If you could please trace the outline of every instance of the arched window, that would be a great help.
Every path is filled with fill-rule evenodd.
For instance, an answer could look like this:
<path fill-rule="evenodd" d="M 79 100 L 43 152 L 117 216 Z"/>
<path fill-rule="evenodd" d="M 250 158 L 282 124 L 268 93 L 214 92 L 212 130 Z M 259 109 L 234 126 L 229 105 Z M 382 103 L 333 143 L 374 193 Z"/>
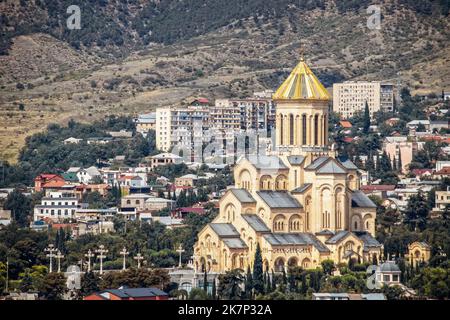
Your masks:
<path fill-rule="evenodd" d="M 318 115 L 315 115 L 314 118 L 314 144 L 316 145 L 320 144 L 318 142 L 318 129 L 319 131 L 318 127 L 319 123 Z"/>
<path fill-rule="evenodd" d="M 307 144 L 307 120 L 306 115 L 302 115 L 302 144 L 305 145 Z"/>
<path fill-rule="evenodd" d="M 277 176 L 275 182 L 275 186 L 276 190 L 287 190 L 288 188 L 288 181 L 286 176 L 281 174 Z"/>
<path fill-rule="evenodd" d="M 273 230 L 276 231 L 284 231 L 285 221 L 285 219 L 283 215 L 279 215 L 275 217 L 273 221 Z"/>
<path fill-rule="evenodd" d="M 306 259 L 303 259 L 302 264 L 302 268 L 305 269 L 309 269 L 311 267 L 311 263 L 309 259 L 308 258 L 304 258 Z"/>
<path fill-rule="evenodd" d="M 284 116 L 282 115 L 278 116 L 280 117 L 280 128 L 279 132 L 280 136 L 280 144 L 283 145 L 284 145 L 284 138 L 283 140 L 284 136 L 283 134 L 284 132 Z"/>
<path fill-rule="evenodd" d="M 274 264 L 274 268 L 276 272 L 282 272 L 284 271 L 285 263 L 283 259 L 284 258 L 280 258 L 276 259 Z"/>
<path fill-rule="evenodd" d="M 290 145 L 294 145 L 294 117 L 291 113 L 289 116 L 289 123 L 290 141 Z"/>

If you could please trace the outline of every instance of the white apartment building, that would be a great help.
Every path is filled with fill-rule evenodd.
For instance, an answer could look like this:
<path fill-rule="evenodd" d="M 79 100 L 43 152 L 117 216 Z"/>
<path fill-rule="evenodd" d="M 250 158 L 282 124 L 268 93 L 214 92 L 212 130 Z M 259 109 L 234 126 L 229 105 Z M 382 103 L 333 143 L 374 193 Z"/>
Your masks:
<path fill-rule="evenodd" d="M 165 151 L 169 151 L 171 147 L 171 114 L 172 116 L 171 108 L 157 108 L 156 111 L 156 147 L 160 150 Z"/>
<path fill-rule="evenodd" d="M 385 83 L 377 81 L 370 82 L 356 81 L 347 81 L 343 83 L 335 83 L 333 86 L 333 110 L 341 115 L 342 118 L 349 118 L 360 112 L 364 112 L 366 101 L 368 104 L 370 113 L 373 118 L 374 113 L 379 111 L 392 112 L 393 108 L 394 98 L 393 85 L 389 83 Z"/>
<path fill-rule="evenodd" d="M 192 150 L 194 146 L 201 146 L 203 142 L 209 142 L 213 136 L 216 141 L 226 139 L 233 138 L 237 133 L 249 130 L 258 131 L 264 131 L 273 129 L 275 114 L 275 106 L 271 99 L 257 98 L 250 98 L 248 99 L 221 99 L 217 100 L 214 106 L 196 105 L 192 105 L 184 107 L 160 108 L 156 109 L 156 145 L 158 149 L 169 153 L 174 145 Z"/>
<path fill-rule="evenodd" d="M 41 198 L 41 204 L 35 206 L 34 211 L 34 221 L 49 219 L 53 221 L 62 221 L 66 219 L 72 219 L 74 216 L 77 210 L 83 206 L 79 202 L 74 193 L 58 192 L 50 192 L 48 196 Z"/>

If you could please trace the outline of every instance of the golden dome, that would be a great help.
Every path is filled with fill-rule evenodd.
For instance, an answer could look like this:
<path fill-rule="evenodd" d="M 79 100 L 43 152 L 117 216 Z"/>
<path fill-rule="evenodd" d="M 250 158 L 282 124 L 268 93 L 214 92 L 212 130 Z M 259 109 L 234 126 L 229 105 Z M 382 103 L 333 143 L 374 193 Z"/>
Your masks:
<path fill-rule="evenodd" d="M 330 96 L 328 92 L 311 70 L 305 62 L 303 58 L 301 58 L 297 66 L 294 68 L 289 76 L 277 90 L 273 96 L 273 100 L 321 100 L 326 101 L 330 100 Z"/>

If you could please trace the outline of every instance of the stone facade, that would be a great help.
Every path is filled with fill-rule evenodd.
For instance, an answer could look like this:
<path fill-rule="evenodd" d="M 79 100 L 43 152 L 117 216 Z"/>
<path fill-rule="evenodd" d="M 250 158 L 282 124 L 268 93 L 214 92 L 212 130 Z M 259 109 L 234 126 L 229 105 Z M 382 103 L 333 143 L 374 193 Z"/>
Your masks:
<path fill-rule="evenodd" d="M 300 266 L 306 269 L 318 266 L 323 260 L 330 259 L 337 263 L 346 262 L 351 258 L 363 261 L 372 261 L 374 254 L 379 260 L 383 246 L 374 239 L 376 206 L 360 189 L 358 168 L 349 160 L 336 157 L 335 152 L 328 142 L 328 111 L 329 95 L 302 59 L 273 97 L 276 104 L 276 149 L 271 154 L 241 158 L 234 168 L 235 186 L 229 189 L 221 199 L 219 215 L 200 231 L 194 250 L 194 263 L 197 271 L 206 270 L 214 272 L 223 272 L 231 269 L 252 267 L 257 245 L 261 247 L 264 269 L 279 272 L 289 266 Z"/>

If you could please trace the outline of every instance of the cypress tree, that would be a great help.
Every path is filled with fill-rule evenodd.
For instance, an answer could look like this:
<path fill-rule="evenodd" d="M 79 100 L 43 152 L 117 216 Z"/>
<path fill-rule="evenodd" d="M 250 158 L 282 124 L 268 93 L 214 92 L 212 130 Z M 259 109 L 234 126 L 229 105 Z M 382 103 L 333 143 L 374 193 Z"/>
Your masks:
<path fill-rule="evenodd" d="M 266 284 L 265 285 L 265 293 L 267 294 L 272 292 L 272 286 L 270 276 L 267 270 L 265 273 Z"/>
<path fill-rule="evenodd" d="M 301 276 L 301 290 L 302 294 L 304 294 L 307 292 L 308 286 L 307 288 L 306 274 L 304 271 Z"/>
<path fill-rule="evenodd" d="M 259 243 L 258 242 L 256 249 L 253 268 L 253 286 L 255 293 L 255 294 L 259 294 L 263 293 L 264 289 L 263 276 L 263 265 L 261 251 Z"/>
<path fill-rule="evenodd" d="M 393 171 L 397 171 L 397 163 L 396 158 L 394 155 L 392 162 L 392 169 Z"/>
<path fill-rule="evenodd" d="M 275 291 L 276 289 L 276 281 L 274 272 L 272 269 L 271 274 L 271 281 L 272 291 Z"/>
<path fill-rule="evenodd" d="M 293 292 L 296 291 L 296 286 L 294 274 L 293 275 L 292 270 L 289 270 L 289 277 L 288 275 L 289 283 L 289 291 Z"/>
<path fill-rule="evenodd" d="M 245 286 L 245 295 L 247 299 L 252 299 L 253 284 L 253 280 L 250 268 L 250 266 L 247 267 L 247 272 Z"/>
<path fill-rule="evenodd" d="M 217 294 L 216 283 L 216 279 L 214 278 L 212 286 L 212 299 L 215 300 L 217 299 Z"/>
<path fill-rule="evenodd" d="M 363 121 L 364 121 L 363 126 L 363 131 L 365 134 L 369 133 L 371 123 L 370 122 L 370 112 L 367 100 L 365 104 L 364 116 Z"/>
<path fill-rule="evenodd" d="M 401 174 L 403 169 L 402 166 L 401 152 L 399 152 L 398 165 L 398 169 Z"/>
<path fill-rule="evenodd" d="M 208 280 L 207 275 L 206 264 L 204 267 L 204 272 L 203 287 L 204 292 L 206 293 L 208 292 L 207 288 L 208 290 Z"/>

